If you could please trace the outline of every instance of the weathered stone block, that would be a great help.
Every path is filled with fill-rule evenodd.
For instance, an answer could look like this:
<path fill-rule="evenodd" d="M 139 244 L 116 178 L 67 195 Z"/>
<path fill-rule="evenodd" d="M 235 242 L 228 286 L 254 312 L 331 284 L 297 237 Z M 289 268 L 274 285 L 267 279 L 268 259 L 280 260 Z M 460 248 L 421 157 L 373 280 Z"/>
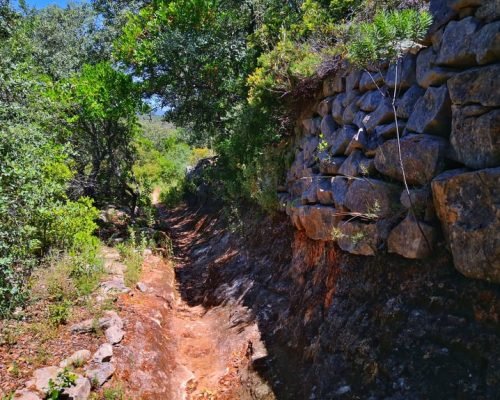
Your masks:
<path fill-rule="evenodd" d="M 405 128 L 411 131 L 421 133 L 430 133 L 447 137 L 449 135 L 451 126 L 451 102 L 446 85 L 439 87 L 429 87 L 423 97 L 418 100 Z"/>
<path fill-rule="evenodd" d="M 463 105 L 467 104 L 478 103 L 484 106 L 496 107 L 500 107 L 500 90 L 493 90 L 498 87 L 498 82 L 500 75 L 500 63 L 473 69 L 460 73 L 448 80 L 448 86 L 451 100 L 453 104 Z"/>
<path fill-rule="evenodd" d="M 367 148 L 369 147 L 369 139 L 365 130 L 363 129 L 358 129 L 357 133 L 354 135 L 346 149 L 345 154 L 345 155 L 349 155 L 353 152 L 357 150 L 359 150 L 363 151 Z"/>
<path fill-rule="evenodd" d="M 448 24 L 443 34 L 440 51 L 437 58 L 436 63 L 438 65 L 454 67 L 468 67 L 476 65 L 476 57 L 474 49 L 472 45 L 473 39 L 473 34 L 479 29 L 480 25 L 478 21 L 473 17 L 469 17 L 458 21 L 453 21 Z"/>
<path fill-rule="evenodd" d="M 366 71 L 362 74 L 359 85 L 359 91 L 364 92 L 369 90 L 373 90 L 377 89 L 377 85 L 380 89 L 384 84 L 384 79 L 383 75 L 379 72 L 373 73 L 375 72 L 368 72 Z"/>
<path fill-rule="evenodd" d="M 416 81 L 416 56 L 412 54 L 406 54 L 403 58 L 399 63 L 393 63 L 389 68 L 386 75 L 385 80 L 387 86 L 392 89 L 403 90 L 407 89 L 413 85 Z M 397 68 L 397 75 L 396 72 L 396 66 Z"/>
<path fill-rule="evenodd" d="M 330 149 L 332 155 L 344 155 L 348 145 L 358 130 L 352 126 L 347 125 L 342 128 L 336 131 L 333 140 L 331 144 L 331 151 Z"/>
<path fill-rule="evenodd" d="M 338 124 L 336 123 L 331 115 L 326 115 L 322 120 L 320 128 L 321 132 L 325 137 L 329 137 L 333 135 L 335 131 L 339 128 Z"/>
<path fill-rule="evenodd" d="M 346 178 L 341 176 L 337 176 L 331 179 L 331 184 L 333 196 L 334 206 L 339 210 L 344 210 L 345 206 L 345 198 L 348 190 L 349 184 L 349 180 Z"/>
<path fill-rule="evenodd" d="M 465 172 L 461 170 L 448 171 L 435 178 L 432 183 L 432 189 L 435 208 L 441 223 L 453 257 L 455 267 L 463 274 L 468 277 L 500 282 L 500 218 L 500 212 L 498 199 L 500 198 L 500 167 L 470 172 Z"/>
<path fill-rule="evenodd" d="M 357 106 L 362 110 L 367 112 L 371 112 L 375 110 L 381 101 L 382 102 L 384 99 L 384 95 L 378 90 L 374 90 L 365 93 L 359 98 L 357 102 Z"/>
<path fill-rule="evenodd" d="M 321 179 L 320 179 L 317 186 L 317 198 L 319 203 L 323 205 L 334 205 L 332 186 L 331 182 L 331 178 L 325 177 Z"/>
<path fill-rule="evenodd" d="M 319 143 L 319 138 L 316 136 L 304 136 L 300 144 L 301 149 L 302 148 L 304 164 L 308 165 L 308 162 L 312 160 L 314 156 Z"/>
<path fill-rule="evenodd" d="M 374 112 L 366 116 L 363 122 L 364 122 L 366 129 L 368 133 L 373 133 L 378 125 L 390 122 L 394 120 L 394 112 L 390 100 L 386 98 L 382 101 L 378 106 Z"/>
<path fill-rule="evenodd" d="M 500 61 L 500 20 L 486 25 L 473 35 L 472 46 L 476 53 L 476 62 L 481 65 Z"/>
<path fill-rule="evenodd" d="M 406 258 L 413 259 L 422 259 L 431 255 L 436 238 L 436 232 L 435 228 L 410 216 L 408 216 L 390 232 L 387 243 L 389 252 L 398 254 Z"/>
<path fill-rule="evenodd" d="M 420 135 L 407 135 L 401 139 L 401 152 L 407 180 L 408 184 L 413 185 L 423 185 L 431 181 L 433 177 L 440 173 L 444 167 L 444 157 L 446 150 L 446 140 L 435 136 L 422 134 Z M 379 172 L 392 178 L 402 181 L 403 177 L 399 160 L 398 144 L 396 139 L 385 142 L 378 150 L 375 159 L 375 166 Z"/>
<path fill-rule="evenodd" d="M 418 100 L 425 94 L 425 90 L 417 85 L 414 85 L 406 91 L 402 97 L 396 100 L 397 114 L 398 118 L 408 119 L 412 113 L 415 105 Z"/>
<path fill-rule="evenodd" d="M 317 109 L 318 114 L 322 116 L 320 117 L 324 117 L 327 115 L 331 113 L 331 106 L 334 99 L 333 95 L 321 101 L 318 106 Z"/>
<path fill-rule="evenodd" d="M 420 86 L 426 88 L 430 86 L 437 86 L 447 82 L 446 81 L 457 72 L 445 67 L 440 67 L 435 65 L 437 55 L 433 48 L 430 47 L 423 50 L 418 54 L 417 60 L 416 71 L 417 81 Z"/>
<path fill-rule="evenodd" d="M 383 244 L 387 236 L 386 236 L 384 231 L 380 229 L 380 224 L 372 223 L 363 223 L 356 221 L 347 221 L 339 223 L 336 233 L 337 233 L 337 243 L 341 249 L 352 254 L 368 256 L 374 256 L 378 250 Z"/>
<path fill-rule="evenodd" d="M 496 20 L 500 18 L 500 0 L 483 0 L 481 5 L 476 11 L 475 16 L 480 19 L 484 20 L 488 22 Z"/>
<path fill-rule="evenodd" d="M 346 159 L 346 157 L 335 157 L 325 156 L 320 158 L 320 173 L 324 175 L 336 175 L 339 173 L 339 169 Z"/>
<path fill-rule="evenodd" d="M 399 198 L 401 190 L 400 186 L 382 181 L 373 179 L 356 179 L 350 184 L 345 200 L 345 205 L 352 213 L 361 214 L 370 219 L 377 219 L 389 216 L 399 208 Z"/>
<path fill-rule="evenodd" d="M 453 107 L 453 116 L 452 133 L 450 137 L 450 142 L 458 161 L 471 168 L 483 168 L 492 167 L 500 165 L 500 110 L 496 109 L 478 117 L 466 117 L 462 111 L 462 107 Z"/>
<path fill-rule="evenodd" d="M 364 158 L 362 152 L 358 150 L 354 150 L 344 162 L 338 172 L 342 175 L 353 177 L 358 176 L 359 172 L 359 165 L 362 159 Z"/>
<path fill-rule="evenodd" d="M 304 128 L 304 133 L 310 135 L 315 135 L 319 132 L 321 124 L 321 118 L 307 118 L 309 119 L 304 119 L 302 122 L 303 130 Z"/>
<path fill-rule="evenodd" d="M 375 131 L 375 135 L 384 139 L 389 139 L 396 138 L 397 136 L 397 129 L 399 129 L 400 136 L 401 136 L 406 126 L 406 122 L 404 121 L 398 121 L 397 124 L 394 122 L 388 124 L 382 125 L 377 126 L 376 130 Z"/>
<path fill-rule="evenodd" d="M 343 93 L 335 97 L 334 101 L 332 103 L 332 108 L 331 112 L 334 119 L 338 124 L 343 125 L 344 123 L 343 119 L 344 107 L 342 104 L 345 97 L 346 97 L 345 93 Z"/>
<path fill-rule="evenodd" d="M 346 77 L 346 91 L 349 92 L 359 88 L 360 78 L 361 80 L 362 71 L 360 70 L 354 70 L 349 73 Z"/>
<path fill-rule="evenodd" d="M 311 206 L 303 206 L 301 211 L 299 214 L 300 223 L 308 237 L 314 240 L 332 241 L 334 237 L 335 229 L 341 217 L 338 215 L 338 211 L 333 207 L 318 205 Z"/>
<path fill-rule="evenodd" d="M 301 204 L 314 204 L 318 202 L 317 193 L 318 184 L 319 180 L 317 176 L 309 178 L 303 178 L 304 186 L 304 190 L 301 196 Z"/>
<path fill-rule="evenodd" d="M 358 111 L 359 111 L 359 107 L 356 104 L 356 102 L 352 102 L 345 108 L 342 119 L 343 119 L 344 124 L 352 124 Z"/>
<path fill-rule="evenodd" d="M 432 194 L 429 186 L 424 186 L 426 187 L 414 189 L 410 189 L 410 197 L 405 189 L 403 190 L 400 197 L 400 201 L 404 208 L 412 212 L 415 212 L 418 218 L 424 218 L 424 220 L 430 220 L 434 214 L 433 211 Z"/>
<path fill-rule="evenodd" d="M 377 172 L 375 167 L 374 158 L 370 158 L 364 157 L 360 160 L 358 168 L 359 175 L 364 176 L 369 176 L 376 173 Z"/>
<path fill-rule="evenodd" d="M 331 96 L 337 93 L 345 92 L 345 78 L 340 70 L 333 76 L 331 76 L 324 80 L 323 85 L 323 96 L 326 97 Z"/>

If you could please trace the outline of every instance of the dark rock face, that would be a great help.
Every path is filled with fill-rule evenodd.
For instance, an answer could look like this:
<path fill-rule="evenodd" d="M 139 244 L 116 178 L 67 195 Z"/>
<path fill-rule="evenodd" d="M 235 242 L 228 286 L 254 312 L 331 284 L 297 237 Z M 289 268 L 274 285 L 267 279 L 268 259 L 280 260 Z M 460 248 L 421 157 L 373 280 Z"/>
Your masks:
<path fill-rule="evenodd" d="M 388 251 L 391 253 L 395 253 L 410 259 L 420 259 L 428 257 L 432 254 L 433 247 L 436 239 L 436 232 L 435 228 L 421 221 L 417 221 L 414 217 L 408 216 L 398 225 L 392 230 L 388 238 Z"/>
<path fill-rule="evenodd" d="M 327 241 L 332 240 L 334 233 L 333 229 L 337 224 L 339 222 L 340 218 L 336 209 L 331 207 L 327 207 L 322 205 L 312 205 L 310 206 L 304 206 L 298 207 L 298 215 L 300 223 L 308 237 L 314 240 L 318 240 Z"/>
<path fill-rule="evenodd" d="M 467 277 L 483 279 L 500 282 L 500 237 L 498 233 L 500 229 L 500 213 L 498 200 L 500 196 L 500 168 L 493 168 L 470 172 L 465 172 L 461 170 L 446 172 L 434 179 L 432 183 L 432 189 L 435 208 L 453 256 L 455 267 Z"/>
<path fill-rule="evenodd" d="M 397 105 L 397 117 L 400 118 L 408 119 L 412 113 L 415 105 L 420 98 L 425 94 L 425 90 L 417 85 L 414 85 L 410 88 L 409 88 L 401 98 L 397 100 L 396 107 Z"/>
<path fill-rule="evenodd" d="M 349 156 L 342 165 L 339 170 L 339 174 L 350 177 L 355 177 L 359 175 L 360 169 L 360 164 L 364 157 L 361 151 L 355 149 Z"/>
<path fill-rule="evenodd" d="M 340 93 L 345 91 L 345 77 L 341 74 L 336 74 L 336 75 L 328 78 L 324 81 L 323 86 L 323 93 L 324 97 L 332 96 L 333 95 L 337 93 Z"/>
<path fill-rule="evenodd" d="M 385 238 L 381 231 L 380 233 L 377 223 L 365 224 L 355 221 L 346 221 L 339 224 L 337 233 L 338 237 L 337 239 L 339 247 L 343 250 L 353 254 L 368 256 L 374 256 Z"/>
<path fill-rule="evenodd" d="M 432 178 L 442 171 L 444 167 L 445 141 L 441 138 L 429 135 L 409 135 L 401 139 L 401 148 L 403 163 L 405 170 L 407 182 L 412 185 L 422 185 L 430 182 Z M 397 140 L 393 139 L 386 142 L 378 149 L 375 159 L 375 166 L 379 172 L 402 182 L 403 177 L 399 161 L 398 145 Z"/>
<path fill-rule="evenodd" d="M 491 89 L 498 87 L 498 78 L 500 75 L 500 64 L 496 64 L 488 66 L 473 69 L 459 73 L 448 81 L 448 86 L 452 103 L 458 105 L 462 105 L 478 103 L 484 106 L 496 107 L 500 107 L 500 91 Z"/>
<path fill-rule="evenodd" d="M 326 137 L 331 137 L 334 133 L 339 127 L 331 115 L 327 115 L 325 116 L 324 116 L 321 123 L 320 128 L 321 133 Z"/>
<path fill-rule="evenodd" d="M 486 113 L 477 117 L 466 117 L 461 107 L 453 107 L 453 116 L 452 133 L 450 137 L 450 142 L 458 161 L 471 168 L 485 168 L 500 165 L 500 110 L 497 109 Z"/>
<path fill-rule="evenodd" d="M 331 151 L 330 149 L 332 155 L 344 155 L 347 148 L 352 139 L 357 132 L 356 128 L 352 126 L 347 125 L 335 132 L 335 135 L 331 144 Z"/>
<path fill-rule="evenodd" d="M 359 85 L 359 89 L 362 93 L 363 92 L 370 90 L 375 90 L 378 88 L 376 87 L 381 87 L 384 83 L 384 78 L 380 72 L 374 73 L 370 73 L 366 71 L 362 74 Z"/>
<path fill-rule="evenodd" d="M 500 21 L 499 21 L 486 25 L 475 34 L 473 40 L 473 46 L 476 52 L 476 62 L 481 65 L 500 61 Z"/>
<path fill-rule="evenodd" d="M 368 133 L 373 133 L 378 125 L 394 121 L 394 111 L 391 104 L 391 100 L 384 98 L 378 105 L 374 112 L 368 115 L 363 121 L 365 126 Z"/>
<path fill-rule="evenodd" d="M 369 112 L 375 111 L 380 102 L 382 102 L 384 98 L 383 94 L 378 90 L 376 90 L 367 92 L 358 100 L 357 105 L 360 109 L 364 111 Z"/>
<path fill-rule="evenodd" d="M 339 169 L 346 159 L 345 157 L 331 157 L 327 155 L 324 155 L 324 156 L 320 158 L 320 173 L 324 175 L 336 175 L 339 173 Z"/>
<path fill-rule="evenodd" d="M 444 136 L 448 136 L 450 131 L 449 127 L 451 119 L 451 103 L 446 85 L 439 87 L 429 87 L 423 97 L 418 100 L 410 117 L 406 126 L 408 130 L 420 133 L 426 133 Z"/>
<path fill-rule="evenodd" d="M 437 55 L 433 48 L 431 47 L 423 50 L 418 54 L 416 68 L 417 83 L 423 88 L 427 88 L 430 86 L 438 86 L 443 84 L 457 72 L 448 68 L 436 66 L 436 61 Z"/>
<path fill-rule="evenodd" d="M 472 45 L 473 43 L 473 34 L 478 30 L 480 25 L 478 21 L 472 17 L 469 17 L 459 21 L 453 21 L 448 24 L 443 35 L 441 48 L 436 61 L 437 64 L 442 66 L 461 67 L 468 67 L 476 65 L 476 59 L 475 50 Z"/>
<path fill-rule="evenodd" d="M 354 214 L 360 214 L 369 219 L 377 219 L 390 216 L 399 208 L 399 197 L 401 190 L 400 186 L 382 181 L 373 179 L 362 179 L 360 180 L 354 180 L 349 187 L 345 200 L 345 206 Z"/>
<path fill-rule="evenodd" d="M 388 70 L 385 80 L 386 85 L 391 89 L 402 90 L 408 89 L 410 87 L 416 82 L 416 58 L 413 54 L 409 54 L 404 56 L 401 62 L 391 64 Z"/>

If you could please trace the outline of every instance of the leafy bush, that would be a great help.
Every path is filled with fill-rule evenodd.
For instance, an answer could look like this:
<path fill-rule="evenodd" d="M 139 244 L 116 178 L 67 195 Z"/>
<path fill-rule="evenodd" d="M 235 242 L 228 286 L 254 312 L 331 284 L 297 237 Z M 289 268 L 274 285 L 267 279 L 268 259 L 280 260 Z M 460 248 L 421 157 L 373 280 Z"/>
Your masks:
<path fill-rule="evenodd" d="M 371 63 L 382 61 L 392 61 L 399 57 L 415 45 L 417 41 L 423 38 L 432 22 L 432 16 L 426 11 L 420 12 L 410 9 L 400 11 L 382 12 L 377 13 L 372 22 L 365 22 L 354 26 L 352 35 L 347 45 L 347 57 L 354 64 L 363 67 Z"/>

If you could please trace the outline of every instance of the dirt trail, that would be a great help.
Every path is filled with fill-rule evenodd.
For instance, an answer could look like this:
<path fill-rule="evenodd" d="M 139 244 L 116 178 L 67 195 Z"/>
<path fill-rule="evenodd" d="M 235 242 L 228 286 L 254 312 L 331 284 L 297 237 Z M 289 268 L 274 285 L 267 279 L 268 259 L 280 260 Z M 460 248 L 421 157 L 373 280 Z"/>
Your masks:
<path fill-rule="evenodd" d="M 252 357 L 265 355 L 265 351 L 257 325 L 244 317 L 248 312 L 244 307 L 234 304 L 208 308 L 196 304 L 192 281 L 182 279 L 182 269 L 189 267 L 192 257 L 200 256 L 204 249 L 192 251 L 191 246 L 200 239 L 202 232 L 194 226 L 187 226 L 184 218 L 173 215 L 167 223 L 171 225 L 177 254 L 171 262 L 154 255 L 146 256 L 141 282 L 146 285 L 146 291 L 134 290 L 131 295 L 125 295 L 119 300 L 120 312 L 126 324 L 126 338 L 117 352 L 118 363 L 114 382 L 124 384 L 128 396 L 135 399 L 189 400 L 194 399 L 228 400 L 241 399 L 274 399 L 272 392 L 250 368 Z M 185 297 L 188 291 L 191 297 Z"/>

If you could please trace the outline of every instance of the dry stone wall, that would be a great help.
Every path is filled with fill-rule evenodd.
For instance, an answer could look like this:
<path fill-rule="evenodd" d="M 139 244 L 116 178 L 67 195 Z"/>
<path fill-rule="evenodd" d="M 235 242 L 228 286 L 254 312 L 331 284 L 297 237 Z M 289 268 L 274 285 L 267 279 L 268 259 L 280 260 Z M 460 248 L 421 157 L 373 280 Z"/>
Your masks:
<path fill-rule="evenodd" d="M 343 251 L 370 257 L 383 250 L 413 259 L 430 256 L 442 234 L 452 254 L 456 268 L 466 276 L 500 282 L 500 0 L 430 1 L 435 20 L 425 48 L 380 71 L 365 71 L 353 70 L 346 66 L 324 81 L 322 96 L 311 113 L 299 121 L 300 128 L 296 140 L 295 159 L 287 175 L 286 191 L 279 194 L 281 202 L 297 228 L 314 240 L 335 241 Z M 399 145 L 411 196 L 403 188 L 403 174 L 399 160 Z M 391 101 L 396 90 L 396 123 Z M 398 128 L 402 137 L 399 144 L 397 138 Z"/>

